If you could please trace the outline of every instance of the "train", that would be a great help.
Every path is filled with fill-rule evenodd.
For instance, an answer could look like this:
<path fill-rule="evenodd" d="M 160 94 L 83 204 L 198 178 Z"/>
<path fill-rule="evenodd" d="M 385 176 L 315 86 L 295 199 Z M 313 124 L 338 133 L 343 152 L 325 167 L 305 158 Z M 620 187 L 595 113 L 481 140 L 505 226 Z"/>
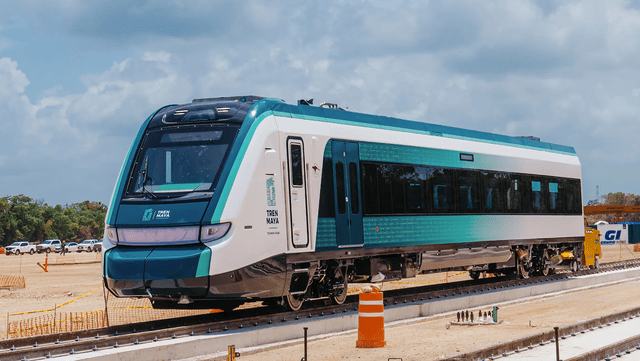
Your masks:
<path fill-rule="evenodd" d="M 346 301 L 349 283 L 396 280 L 430 272 L 465 271 L 475 280 L 483 272 L 527 277 L 553 272 L 563 255 L 571 254 L 568 267 L 578 269 L 584 239 L 580 161 L 573 147 L 544 142 L 534 137 L 515 137 L 351 111 L 332 103 L 315 104 L 303 98 L 293 105 L 278 99 L 252 96 L 195 99 L 190 103 L 164 106 L 151 114 L 143 123 L 131 145 L 114 188 L 106 219 L 103 249 L 103 278 L 106 288 L 117 297 L 149 298 L 154 308 L 215 308 L 229 311 L 246 302 L 256 301 L 298 311 L 307 300 L 325 298 L 338 305 Z"/>

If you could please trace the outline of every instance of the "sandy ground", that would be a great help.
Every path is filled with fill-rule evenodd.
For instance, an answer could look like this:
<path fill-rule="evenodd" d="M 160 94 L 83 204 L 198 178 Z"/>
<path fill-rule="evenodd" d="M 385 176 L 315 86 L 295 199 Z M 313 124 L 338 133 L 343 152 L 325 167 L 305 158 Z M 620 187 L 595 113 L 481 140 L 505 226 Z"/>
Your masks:
<path fill-rule="evenodd" d="M 26 289 L 0 290 L 0 340 L 6 337 L 7 314 L 11 321 L 38 316 L 37 311 L 46 310 L 65 304 L 58 308 L 58 312 L 88 312 L 106 308 L 102 289 L 100 253 L 74 253 L 65 255 L 50 254 L 48 258 L 48 272 L 44 272 L 36 263 L 44 264 L 47 257 L 43 254 L 12 256 L 0 255 L 0 275 L 20 275 L 25 277 Z M 579 319 L 590 318 L 595 316 L 585 316 L 587 311 L 597 310 L 603 314 L 613 312 L 612 305 L 616 310 L 633 307 L 640 298 L 635 289 L 640 289 L 636 286 L 627 288 L 626 294 L 635 296 L 617 299 L 597 290 L 578 297 L 582 308 L 575 311 L 563 311 L 564 305 L 575 302 L 555 301 L 555 298 L 544 300 L 540 306 L 522 314 L 508 309 L 501 311 L 508 323 L 499 327 L 506 330 L 505 336 L 513 338 L 519 337 L 528 331 L 539 332 L 540 327 L 550 327 L 557 322 L 572 323 Z M 486 341 L 476 335 L 495 334 L 497 327 L 482 333 L 475 330 L 450 330 L 441 332 L 446 320 L 420 322 L 419 324 L 408 326 L 409 334 L 434 332 L 432 336 L 421 338 L 422 342 L 428 345 L 433 342 L 432 348 L 439 351 L 430 355 L 450 354 L 456 352 L 455 348 L 442 348 L 440 340 L 446 338 L 465 340 L 464 345 L 460 341 L 457 349 L 466 350 L 476 348 L 483 344 L 495 343 L 490 336 Z M 384 289 L 468 279 L 467 273 L 452 273 L 444 274 L 421 275 L 417 277 L 396 282 L 385 282 Z M 603 246 L 604 257 L 601 262 L 612 262 L 622 259 L 640 258 L 640 252 L 631 252 L 632 247 L 623 245 Z M 351 350 L 357 336 L 353 334 L 319 342 L 330 342 L 322 348 Z M 135 300 L 117 299 L 109 296 L 108 307 L 114 307 L 123 302 L 137 302 L 137 306 L 149 306 L 147 299 Z M 390 346 L 384 349 L 393 352 L 396 338 L 405 342 L 412 338 L 400 335 L 396 336 L 391 328 L 388 333 L 387 340 Z M 402 350 L 419 350 L 418 345 L 405 345 Z M 351 284 L 350 291 L 356 291 L 363 285 Z M 533 317 L 538 314 L 549 315 L 550 319 Z M 530 319 L 535 327 L 530 330 L 527 325 Z M 388 358 L 373 353 L 371 357 Z M 358 350 L 354 357 L 356 358 L 364 351 Z M 26 312 L 37 312 L 21 315 L 15 315 Z M 285 354 L 298 353 L 288 350 Z M 408 351 L 404 357 L 412 357 Z M 585 313 L 584 318 L 578 315 Z"/>

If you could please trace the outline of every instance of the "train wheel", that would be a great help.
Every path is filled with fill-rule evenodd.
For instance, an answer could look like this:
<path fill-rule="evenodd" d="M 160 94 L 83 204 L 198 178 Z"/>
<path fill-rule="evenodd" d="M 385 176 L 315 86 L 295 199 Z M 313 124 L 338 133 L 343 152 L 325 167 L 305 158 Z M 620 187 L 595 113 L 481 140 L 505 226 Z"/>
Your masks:
<path fill-rule="evenodd" d="M 549 257 L 546 251 L 544 252 L 543 253 L 542 260 L 540 268 L 540 271 L 541 275 L 546 276 L 549 274 L 550 267 L 549 266 Z"/>
<path fill-rule="evenodd" d="M 330 295 L 330 299 L 332 303 L 336 305 L 340 305 L 344 303 L 347 297 L 348 291 L 348 279 L 344 275 L 341 268 L 338 266 L 334 266 L 336 267 L 332 267 L 331 272 L 332 276 L 330 280 L 329 287 L 333 288 Z"/>
<path fill-rule="evenodd" d="M 577 272 L 578 270 L 578 263 L 576 259 L 573 259 L 571 262 L 570 266 L 571 268 L 571 272 Z"/>
<path fill-rule="evenodd" d="M 530 275 L 529 271 L 529 267 L 528 267 L 526 262 L 524 262 L 521 260 L 518 264 L 518 270 L 520 274 L 520 276 L 524 279 L 528 279 Z"/>
<path fill-rule="evenodd" d="M 283 296 L 283 303 L 286 308 L 292 311 L 298 311 L 302 307 L 304 300 L 304 295 L 300 294 L 301 295 L 296 295 L 288 294 L 287 296 Z"/>

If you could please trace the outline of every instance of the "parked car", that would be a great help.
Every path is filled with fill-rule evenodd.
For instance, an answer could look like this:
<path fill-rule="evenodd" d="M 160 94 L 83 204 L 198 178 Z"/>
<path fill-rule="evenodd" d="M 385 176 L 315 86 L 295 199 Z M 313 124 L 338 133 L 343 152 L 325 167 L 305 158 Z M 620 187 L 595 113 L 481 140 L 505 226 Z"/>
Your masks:
<path fill-rule="evenodd" d="M 84 251 L 88 252 L 97 251 L 95 244 L 98 242 L 96 239 L 89 239 L 81 242 L 77 247 L 78 247 L 77 252 L 81 252 Z"/>
<path fill-rule="evenodd" d="M 5 254 L 7 255 L 14 254 L 16 255 L 28 253 L 30 254 L 34 254 L 36 250 L 36 246 L 33 245 L 28 242 L 24 241 L 17 241 L 19 242 L 14 242 L 10 245 L 5 248 Z"/>
<path fill-rule="evenodd" d="M 56 246 L 55 252 L 58 253 L 60 253 L 62 249 L 62 247 L 65 247 L 66 248 L 66 252 L 77 252 L 78 250 L 78 244 L 75 242 L 65 242 L 67 243 L 63 243 L 62 246 Z"/>
<path fill-rule="evenodd" d="M 45 240 L 43 243 L 36 245 L 36 251 L 39 253 L 45 252 L 47 253 L 54 252 L 57 246 L 61 246 L 62 242 L 58 239 L 51 239 L 49 240 Z"/>
<path fill-rule="evenodd" d="M 94 244 L 94 251 L 99 252 L 103 251 L 102 250 L 102 244 L 103 240 L 101 239 Z"/>

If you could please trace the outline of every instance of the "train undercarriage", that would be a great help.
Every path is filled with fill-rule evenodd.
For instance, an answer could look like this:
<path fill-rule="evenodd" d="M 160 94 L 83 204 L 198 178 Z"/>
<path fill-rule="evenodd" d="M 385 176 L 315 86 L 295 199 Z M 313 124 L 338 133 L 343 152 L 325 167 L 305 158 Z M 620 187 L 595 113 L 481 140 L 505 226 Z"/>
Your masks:
<path fill-rule="evenodd" d="M 414 253 L 383 255 L 362 258 L 331 260 L 292 264 L 292 274 L 288 294 L 280 299 L 268 301 L 291 310 L 297 310 L 301 308 L 305 300 L 327 297 L 333 304 L 342 304 L 346 299 L 349 283 L 374 283 L 414 277 L 420 274 L 455 271 L 468 271 L 471 279 L 477 279 L 483 274 L 490 273 L 496 275 L 516 275 L 522 278 L 527 278 L 538 275 L 545 276 L 559 269 L 568 269 L 574 272 L 582 268 L 583 246 L 582 242 L 568 242 L 564 243 L 545 243 L 521 245 L 508 245 L 477 248 L 438 250 Z"/>

